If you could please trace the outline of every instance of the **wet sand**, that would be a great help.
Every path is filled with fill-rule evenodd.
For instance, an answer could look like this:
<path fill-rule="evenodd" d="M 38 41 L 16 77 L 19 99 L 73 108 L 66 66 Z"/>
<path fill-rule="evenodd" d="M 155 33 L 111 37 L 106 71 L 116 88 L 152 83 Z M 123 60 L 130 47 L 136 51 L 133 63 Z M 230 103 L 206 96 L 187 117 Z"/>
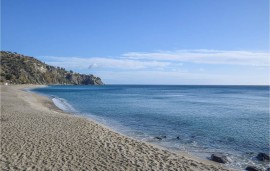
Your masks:
<path fill-rule="evenodd" d="M 65 113 L 56 107 L 49 98 L 21 90 L 27 87 L 36 87 L 27 85 L 25 86 L 1 86 L 1 145 L 0 164 L 2 170 L 97 170 L 116 171 L 121 170 L 125 171 L 130 170 L 195 170 L 199 171 L 208 170 L 231 170 L 217 163 L 197 158 L 184 153 L 173 153 L 145 142 L 138 141 L 115 132 L 103 126 L 85 118 Z"/>

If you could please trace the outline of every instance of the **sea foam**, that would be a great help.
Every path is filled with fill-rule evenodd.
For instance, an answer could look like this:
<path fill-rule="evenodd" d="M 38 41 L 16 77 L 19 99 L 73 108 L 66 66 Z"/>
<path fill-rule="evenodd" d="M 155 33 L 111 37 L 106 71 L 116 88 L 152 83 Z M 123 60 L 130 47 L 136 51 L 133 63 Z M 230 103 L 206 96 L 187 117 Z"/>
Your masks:
<path fill-rule="evenodd" d="M 52 100 L 55 105 L 60 109 L 66 112 L 68 112 L 73 113 L 77 111 L 65 100 L 66 99 L 60 98 L 53 96 Z"/>

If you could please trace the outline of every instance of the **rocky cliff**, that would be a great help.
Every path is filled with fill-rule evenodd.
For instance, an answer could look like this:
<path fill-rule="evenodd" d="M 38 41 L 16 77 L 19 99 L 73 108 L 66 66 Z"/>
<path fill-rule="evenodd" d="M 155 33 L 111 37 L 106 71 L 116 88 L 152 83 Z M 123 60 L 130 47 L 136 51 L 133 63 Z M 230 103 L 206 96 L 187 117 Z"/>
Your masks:
<path fill-rule="evenodd" d="M 26 56 L 19 54 L 5 51 L 1 51 L 1 64 L 0 71 L 1 75 L 0 80 L 1 83 L 18 84 L 63 84 L 86 85 L 104 85 L 101 79 L 91 74 L 90 75 L 75 73 L 71 71 L 68 71 L 63 68 L 51 66 L 44 63 L 38 60 L 33 57 Z"/>

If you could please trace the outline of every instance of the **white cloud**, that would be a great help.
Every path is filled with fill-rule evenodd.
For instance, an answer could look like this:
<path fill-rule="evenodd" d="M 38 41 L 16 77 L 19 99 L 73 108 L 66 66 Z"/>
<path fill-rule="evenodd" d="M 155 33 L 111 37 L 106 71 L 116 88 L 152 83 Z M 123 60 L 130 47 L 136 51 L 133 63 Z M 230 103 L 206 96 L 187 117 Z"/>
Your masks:
<path fill-rule="evenodd" d="M 45 62 L 51 65 L 63 67 L 67 69 L 78 70 L 88 74 L 90 68 L 92 73 L 94 73 L 101 77 L 106 83 L 112 83 L 121 84 L 125 83 L 130 84 L 268 84 L 269 80 L 269 68 L 270 64 L 269 57 L 270 56 L 269 52 L 236 51 L 210 50 L 202 49 L 200 50 L 186 50 L 170 51 L 148 52 L 134 52 L 126 53 L 114 58 L 102 57 L 90 57 L 86 58 L 78 57 L 57 57 L 49 56 L 41 57 Z M 204 64 L 209 64 L 208 66 L 202 65 L 194 65 L 186 64 L 185 62 L 189 63 Z M 217 69 L 216 64 L 222 64 L 221 69 Z M 234 68 L 233 72 L 228 68 Z M 235 69 L 239 66 L 239 70 Z"/>
<path fill-rule="evenodd" d="M 216 64 L 226 64 L 241 65 L 264 66 L 269 66 L 270 64 L 270 59 L 269 61 L 270 53 L 268 52 L 263 52 L 241 51 L 233 51 L 215 50 L 201 49 L 199 50 L 184 50 L 172 51 L 150 52 L 132 52 L 124 54 L 123 55 L 124 58 L 136 60 L 148 60 L 171 61 L 175 61 L 199 63 Z"/>
<path fill-rule="evenodd" d="M 170 65 L 170 62 L 158 61 L 154 60 L 150 61 L 139 60 L 127 59 L 118 58 L 112 59 L 113 58 L 95 57 L 90 58 L 72 57 L 61 57 L 45 56 L 46 62 L 51 65 L 64 67 L 76 69 L 88 69 L 93 68 L 114 69 L 119 69 L 132 70 L 139 69 L 158 68 L 162 68 L 166 67 Z"/>
<path fill-rule="evenodd" d="M 65 67 L 75 69 L 87 69 L 97 68 L 116 69 L 133 70 L 152 69 L 159 70 L 166 69 L 179 70 L 183 64 L 183 62 L 197 63 L 210 64 L 223 64 L 238 65 L 261 66 L 270 66 L 270 59 L 269 61 L 270 53 L 268 52 L 237 51 L 212 50 L 204 49 L 198 50 L 185 50 L 171 51 L 149 52 L 134 52 L 126 53 L 114 58 L 100 57 L 90 57 L 86 58 L 78 57 L 62 57 L 44 56 L 47 63 L 52 65 Z"/>

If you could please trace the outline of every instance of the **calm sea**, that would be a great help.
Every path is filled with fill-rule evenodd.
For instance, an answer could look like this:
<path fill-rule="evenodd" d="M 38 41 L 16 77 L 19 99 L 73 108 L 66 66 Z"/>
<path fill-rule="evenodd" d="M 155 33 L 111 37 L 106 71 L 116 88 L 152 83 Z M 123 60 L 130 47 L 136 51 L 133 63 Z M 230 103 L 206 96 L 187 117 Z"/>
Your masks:
<path fill-rule="evenodd" d="M 259 162 L 254 159 L 258 152 L 262 152 L 269 153 L 270 149 L 269 140 L 269 86 L 187 86 L 119 85 L 107 85 L 105 86 L 52 86 L 31 90 L 33 91 L 47 95 L 53 100 L 56 105 L 65 111 L 88 117 L 106 125 L 116 131 L 131 137 L 160 145 L 174 151 L 180 150 L 185 151 L 203 158 L 208 158 L 213 152 L 220 152 L 225 154 L 233 160 L 229 165 L 238 169 L 245 168 L 248 164 L 266 168 L 266 162 Z M 161 140 L 154 139 L 158 136 L 167 136 Z"/>

